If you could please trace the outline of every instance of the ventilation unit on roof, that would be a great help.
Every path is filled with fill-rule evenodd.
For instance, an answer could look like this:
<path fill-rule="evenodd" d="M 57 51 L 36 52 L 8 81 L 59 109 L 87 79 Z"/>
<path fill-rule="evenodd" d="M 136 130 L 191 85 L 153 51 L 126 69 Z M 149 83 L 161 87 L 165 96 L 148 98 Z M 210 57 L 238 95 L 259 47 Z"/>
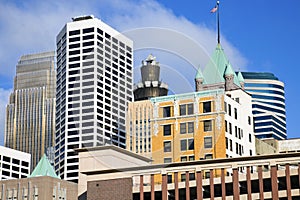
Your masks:
<path fill-rule="evenodd" d="M 72 20 L 75 21 L 80 21 L 85 20 L 92 19 L 95 17 L 92 15 L 84 15 L 82 16 L 72 17 Z"/>

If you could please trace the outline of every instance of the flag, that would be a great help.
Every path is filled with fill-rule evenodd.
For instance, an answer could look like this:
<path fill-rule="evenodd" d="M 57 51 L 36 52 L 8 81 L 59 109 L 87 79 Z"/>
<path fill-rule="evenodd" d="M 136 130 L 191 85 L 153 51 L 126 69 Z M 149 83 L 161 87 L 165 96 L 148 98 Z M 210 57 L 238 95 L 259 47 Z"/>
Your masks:
<path fill-rule="evenodd" d="M 216 6 L 210 10 L 210 13 L 215 13 L 218 9 L 218 7 Z"/>

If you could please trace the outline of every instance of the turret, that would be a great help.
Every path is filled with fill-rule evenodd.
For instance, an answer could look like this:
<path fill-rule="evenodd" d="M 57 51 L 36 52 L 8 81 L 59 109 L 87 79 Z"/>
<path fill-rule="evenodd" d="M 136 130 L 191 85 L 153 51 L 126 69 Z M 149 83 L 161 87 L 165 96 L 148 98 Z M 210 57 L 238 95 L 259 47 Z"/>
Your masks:
<path fill-rule="evenodd" d="M 225 91 L 229 91 L 235 88 L 234 85 L 234 71 L 233 71 L 231 66 L 230 63 L 228 63 L 225 70 L 224 74 L 225 82 Z"/>
<path fill-rule="evenodd" d="M 197 73 L 195 77 L 195 86 L 196 92 L 201 91 L 203 88 L 204 79 L 203 75 L 201 71 L 201 70 L 200 66 L 197 71 Z"/>
<path fill-rule="evenodd" d="M 244 83 L 245 83 L 242 73 L 239 71 L 237 76 L 242 89 L 244 90 Z"/>

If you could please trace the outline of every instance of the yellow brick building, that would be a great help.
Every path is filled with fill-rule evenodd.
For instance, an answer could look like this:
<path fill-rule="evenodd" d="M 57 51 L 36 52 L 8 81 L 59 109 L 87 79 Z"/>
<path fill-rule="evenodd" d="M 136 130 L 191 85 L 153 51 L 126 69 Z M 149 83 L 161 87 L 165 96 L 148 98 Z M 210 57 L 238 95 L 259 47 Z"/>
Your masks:
<path fill-rule="evenodd" d="M 153 98 L 150 100 L 153 104 L 153 118 L 151 121 L 153 125 L 152 144 L 152 158 L 154 163 L 166 163 L 206 159 L 217 158 L 226 158 L 225 134 L 224 117 L 225 114 L 223 106 L 224 98 L 224 90 L 211 90 L 192 93 Z"/>

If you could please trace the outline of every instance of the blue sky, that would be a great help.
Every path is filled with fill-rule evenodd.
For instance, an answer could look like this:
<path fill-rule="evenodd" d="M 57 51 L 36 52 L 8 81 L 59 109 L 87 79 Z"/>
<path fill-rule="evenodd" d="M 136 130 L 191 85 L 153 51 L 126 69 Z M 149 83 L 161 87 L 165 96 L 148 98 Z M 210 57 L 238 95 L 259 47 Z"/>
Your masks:
<path fill-rule="evenodd" d="M 188 1 L 172 0 L 92 0 L 88 1 L 76 0 L 71 1 L 49 0 L 40 1 L 36 0 L 0 0 L 0 7 L 0 140 L 1 145 L 3 142 L 5 107 L 8 101 L 8 97 L 13 87 L 13 78 L 15 74 L 15 67 L 21 55 L 46 51 L 55 50 L 55 38 L 60 29 L 75 16 L 88 14 L 92 14 L 118 30 L 134 40 L 135 44 L 135 83 L 139 80 L 139 67 L 142 59 L 146 58 L 149 53 L 153 53 L 162 66 L 162 79 L 169 84 L 170 88 L 173 93 L 189 92 L 193 90 L 193 79 L 198 66 L 204 67 L 216 44 L 216 16 L 208 12 L 215 4 L 215 0 L 192 0 Z M 296 0 L 258 0 L 244 1 L 236 0 L 224 1 L 220 0 L 221 43 L 231 63 L 236 70 L 266 72 L 272 72 L 285 83 L 287 118 L 288 138 L 300 137 L 297 115 L 300 111 L 298 104 L 300 100 L 298 81 L 300 73 L 298 57 L 299 57 L 300 36 L 300 1 Z"/>

